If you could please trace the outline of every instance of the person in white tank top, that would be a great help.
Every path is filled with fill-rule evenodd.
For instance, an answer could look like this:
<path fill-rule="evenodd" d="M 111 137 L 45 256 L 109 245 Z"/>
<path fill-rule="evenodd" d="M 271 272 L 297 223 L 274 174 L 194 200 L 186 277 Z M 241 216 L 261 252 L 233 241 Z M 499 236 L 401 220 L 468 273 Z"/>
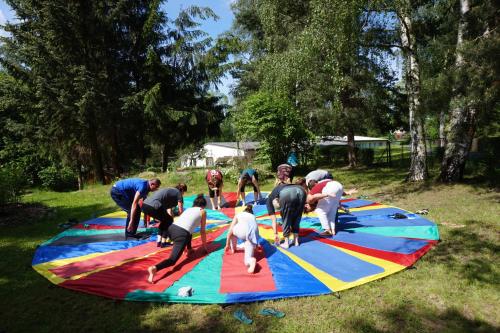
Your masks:
<path fill-rule="evenodd" d="M 204 252 L 208 254 L 208 250 L 206 246 L 206 215 L 205 208 L 207 203 L 202 193 L 193 201 L 193 207 L 186 209 L 181 215 L 168 229 L 170 237 L 173 242 L 173 247 L 169 258 L 155 265 L 148 268 L 148 282 L 154 283 L 154 276 L 156 272 L 176 264 L 186 247 L 188 256 L 192 255 L 194 251 L 191 246 L 192 234 L 197 227 L 200 226 L 200 233 Z"/>
<path fill-rule="evenodd" d="M 247 205 L 244 211 L 235 216 L 229 228 L 225 249 L 226 252 L 229 251 L 233 254 L 236 249 L 237 238 L 244 241 L 244 252 L 245 250 L 244 263 L 248 268 L 247 270 L 249 274 L 255 273 L 256 261 L 254 254 L 255 249 L 258 244 L 259 235 L 257 222 L 253 213 L 252 205 Z"/>

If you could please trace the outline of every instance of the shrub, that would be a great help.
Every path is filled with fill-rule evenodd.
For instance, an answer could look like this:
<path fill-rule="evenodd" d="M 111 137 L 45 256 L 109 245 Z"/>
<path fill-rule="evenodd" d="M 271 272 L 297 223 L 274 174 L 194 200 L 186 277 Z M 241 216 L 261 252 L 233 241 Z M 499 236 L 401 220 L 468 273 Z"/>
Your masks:
<path fill-rule="evenodd" d="M 0 204 L 5 204 L 15 202 L 17 202 L 19 199 L 23 189 L 26 185 L 26 180 L 25 176 L 20 169 L 9 167 L 0 167 Z"/>
<path fill-rule="evenodd" d="M 55 166 L 50 166 L 40 171 L 38 175 L 41 181 L 41 185 L 45 188 L 55 191 L 67 191 L 76 190 L 78 187 L 78 181 L 77 176 L 75 172 L 69 168 L 63 167 L 59 169 Z"/>

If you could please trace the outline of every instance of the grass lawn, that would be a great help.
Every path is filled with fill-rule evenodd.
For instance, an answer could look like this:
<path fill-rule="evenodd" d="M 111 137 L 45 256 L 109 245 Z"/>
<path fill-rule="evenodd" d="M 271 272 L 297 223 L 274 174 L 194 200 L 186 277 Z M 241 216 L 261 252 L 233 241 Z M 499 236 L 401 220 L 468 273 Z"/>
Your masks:
<path fill-rule="evenodd" d="M 177 332 L 439 332 L 500 332 L 500 281 L 499 242 L 500 196 L 498 192 L 477 184 L 437 185 L 430 182 L 417 185 L 402 183 L 405 173 L 403 169 L 380 168 L 353 171 L 334 170 L 335 177 L 344 184 L 345 188 L 358 187 L 360 195 L 368 195 L 369 199 L 397 206 L 412 211 L 424 208 L 431 209 L 428 218 L 438 223 L 442 241 L 420 260 L 413 268 L 341 293 L 340 300 L 333 295 L 299 298 L 229 306 L 140 303 L 110 300 L 57 287 L 30 268 L 36 246 L 60 232 L 58 225 L 72 218 L 83 220 L 117 210 L 109 195 L 109 186 L 92 185 L 79 192 L 59 193 L 34 190 L 23 197 L 24 202 L 41 203 L 51 209 L 39 218 L 33 217 L 15 225 L 2 225 L 0 236 L 0 332 L 131 332 L 154 331 Z M 171 185 L 180 180 L 187 180 L 190 194 L 206 191 L 201 172 L 161 176 L 164 186 Z M 264 307 L 273 307 L 286 313 L 286 318 L 278 319 L 259 316 L 258 311 Z M 241 307 L 255 322 L 249 326 L 242 325 L 232 317 L 232 312 Z M 273 182 L 269 181 L 263 185 L 263 190 L 270 190 Z M 226 191 L 235 191 L 237 187 L 226 184 Z"/>

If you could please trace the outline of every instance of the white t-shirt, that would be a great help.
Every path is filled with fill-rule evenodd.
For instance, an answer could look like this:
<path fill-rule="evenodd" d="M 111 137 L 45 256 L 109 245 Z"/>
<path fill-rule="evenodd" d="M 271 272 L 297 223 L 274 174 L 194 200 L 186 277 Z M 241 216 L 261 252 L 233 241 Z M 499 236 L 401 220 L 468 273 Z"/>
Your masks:
<path fill-rule="evenodd" d="M 256 245 L 258 242 L 259 235 L 258 231 L 258 227 L 255 216 L 253 214 L 246 212 L 241 212 L 235 216 L 238 222 L 236 224 L 233 228 L 233 232 L 235 236 L 242 240 L 247 240 Z"/>
<path fill-rule="evenodd" d="M 202 208 L 198 207 L 192 207 L 187 209 L 186 209 L 173 224 L 178 226 L 186 230 L 191 233 L 193 233 L 196 227 L 200 226 L 201 220 L 201 212 Z"/>

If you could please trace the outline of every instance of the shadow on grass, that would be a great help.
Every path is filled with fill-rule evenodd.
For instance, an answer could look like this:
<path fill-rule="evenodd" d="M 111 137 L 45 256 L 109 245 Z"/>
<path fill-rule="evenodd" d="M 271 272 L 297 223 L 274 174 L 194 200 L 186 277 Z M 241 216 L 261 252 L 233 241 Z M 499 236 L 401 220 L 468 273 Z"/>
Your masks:
<path fill-rule="evenodd" d="M 422 309 L 416 309 L 410 305 L 404 304 L 399 307 L 390 309 L 383 311 L 380 315 L 385 318 L 382 322 L 388 323 L 389 327 L 380 328 L 380 326 L 370 322 L 361 316 L 350 320 L 353 324 L 353 330 L 361 332 L 498 332 L 498 328 L 482 320 L 468 318 L 454 308 L 449 308 L 443 311 L 439 311 L 426 308 Z"/>
<path fill-rule="evenodd" d="M 499 253 L 500 247 L 497 243 L 483 237 L 471 228 L 466 228 L 450 230 L 447 238 L 441 241 L 437 247 L 429 253 L 428 260 L 432 262 L 446 265 L 452 271 L 459 272 L 464 277 L 470 281 L 477 281 L 494 285 L 497 285 L 500 280 L 500 275 L 495 268 L 495 263 L 491 259 Z M 466 225 L 476 226 L 481 225 L 481 221 L 468 220 Z"/>

